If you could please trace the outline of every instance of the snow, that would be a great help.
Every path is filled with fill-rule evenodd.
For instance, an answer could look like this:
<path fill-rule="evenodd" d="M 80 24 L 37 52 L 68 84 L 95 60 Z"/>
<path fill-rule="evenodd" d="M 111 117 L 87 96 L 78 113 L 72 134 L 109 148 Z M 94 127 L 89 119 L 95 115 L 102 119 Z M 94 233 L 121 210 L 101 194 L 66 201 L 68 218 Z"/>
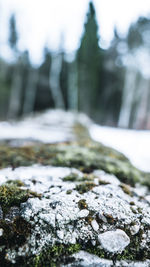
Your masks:
<path fill-rule="evenodd" d="M 131 161 L 134 165 L 142 170 L 146 171 L 150 171 L 150 153 L 149 149 L 150 145 L 150 131 L 141 131 L 133 130 L 121 129 L 109 127 L 101 126 L 94 124 L 90 126 L 90 133 L 92 138 L 96 141 L 101 142 L 105 145 L 110 146 L 125 154 Z"/>
<path fill-rule="evenodd" d="M 48 110 L 43 113 L 38 114 L 25 118 L 20 121 L 0 122 L 0 140 L 15 140 L 17 139 L 22 140 L 37 141 L 45 143 L 51 143 L 68 141 L 73 140 L 74 136 L 72 130 L 73 125 L 77 122 L 81 122 L 87 125 L 89 124 L 90 120 L 86 115 L 82 114 L 78 114 L 75 112 L 66 112 L 62 110 Z"/>
<path fill-rule="evenodd" d="M 64 142 L 65 141 L 74 140 L 74 134 L 72 130 L 73 126 L 76 122 L 81 123 L 86 126 L 89 130 L 91 136 L 94 140 L 102 143 L 108 146 L 110 146 L 125 154 L 131 161 L 135 166 L 145 171 L 150 171 L 150 153 L 148 148 L 150 147 L 150 131 L 139 131 L 108 127 L 100 126 L 91 122 L 89 118 L 85 115 L 71 112 L 67 112 L 60 110 L 47 110 L 46 112 L 32 116 L 26 118 L 21 121 L 15 122 L 0 122 L 0 141 L 7 140 L 12 140 L 10 145 L 16 145 L 15 140 L 36 141 L 46 143 Z"/>
<path fill-rule="evenodd" d="M 16 122 L 12 121 L 13 122 L 1 122 L 0 125 L 0 138 L 1 140 L 18 139 L 27 139 L 34 140 L 46 143 L 50 142 L 52 143 L 65 141 L 69 139 L 70 140 L 72 136 L 71 137 L 70 129 L 73 122 L 73 114 L 70 113 L 66 114 L 65 118 L 64 120 L 64 116 L 63 111 L 59 111 L 59 110 L 56 112 L 52 110 L 50 110 L 42 114 L 38 114 L 37 116 L 25 118 L 24 120 Z"/>
<path fill-rule="evenodd" d="M 55 193 L 55 194 L 60 192 L 60 190 L 59 186 L 62 186 L 62 178 L 69 175 L 73 172 L 74 173 L 76 173 L 81 176 L 82 174 L 81 172 L 76 169 L 72 168 L 63 167 L 43 166 L 36 164 L 35 165 L 27 167 L 19 167 L 12 171 L 12 169 L 10 168 L 5 168 L 1 170 L 0 171 L 0 185 L 8 181 L 9 180 L 14 180 L 18 179 L 25 183 L 26 187 L 33 191 L 40 193 L 47 191 L 47 188 L 51 186 L 56 186 L 51 188 L 50 193 Z M 72 189 L 73 185 L 74 184 L 68 184 L 68 189 Z"/>

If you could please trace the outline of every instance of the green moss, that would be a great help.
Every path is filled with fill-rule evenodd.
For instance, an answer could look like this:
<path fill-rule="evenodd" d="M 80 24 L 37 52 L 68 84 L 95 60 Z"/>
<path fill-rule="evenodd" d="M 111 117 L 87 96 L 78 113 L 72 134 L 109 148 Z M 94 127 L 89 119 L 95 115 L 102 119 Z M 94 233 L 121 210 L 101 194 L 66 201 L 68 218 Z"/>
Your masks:
<path fill-rule="evenodd" d="M 22 147 L 12 148 L 5 146 L 0 146 L 0 168 L 11 166 L 14 168 L 20 166 L 26 166 L 31 165 L 35 163 L 39 163 L 45 165 L 49 165 L 70 167 L 74 167 L 84 172 L 85 173 L 90 174 L 93 170 L 100 169 L 105 171 L 105 172 L 113 174 L 119 178 L 121 182 L 129 184 L 134 186 L 136 182 L 146 185 L 150 187 L 150 174 L 141 171 L 134 167 L 126 157 L 122 154 L 113 149 L 106 147 L 101 144 L 89 140 L 83 143 L 77 142 L 48 145 L 35 145 L 28 147 Z M 68 180 L 73 182 L 81 178 L 74 174 L 70 176 L 63 179 Z M 83 180 L 89 179 L 89 177 L 84 177 L 83 175 Z"/>
<path fill-rule="evenodd" d="M 11 206 L 18 206 L 23 202 L 27 201 L 27 198 L 35 196 L 33 197 L 40 196 L 34 192 L 33 192 L 29 190 L 24 190 L 19 187 L 19 186 L 9 183 L 10 184 L 5 184 L 0 186 L 0 204 L 2 208 L 4 213 L 6 213 Z"/>
<path fill-rule="evenodd" d="M 17 264 L 21 264 L 21 266 L 41 267 L 54 266 L 54 267 L 61 266 L 61 264 L 66 264 L 75 262 L 74 261 L 74 259 L 73 254 L 81 250 L 84 250 L 101 258 L 103 258 L 113 260 L 114 264 L 118 260 L 131 260 L 136 261 L 148 259 L 150 258 L 148 251 L 144 251 L 140 249 L 141 235 L 140 233 L 139 235 L 131 236 L 130 239 L 130 245 L 126 247 L 126 248 L 122 253 L 118 253 L 114 255 L 105 251 L 105 250 L 99 247 L 97 243 L 94 247 L 90 241 L 86 243 L 82 244 L 83 243 L 78 243 L 73 245 L 57 244 L 51 247 L 45 247 L 41 252 L 41 253 L 31 258 L 24 258 L 17 260 Z"/>
<path fill-rule="evenodd" d="M 60 264 L 65 263 L 66 263 L 66 258 L 73 254 L 73 253 L 77 252 L 81 249 L 81 245 L 79 244 L 68 245 L 60 244 L 55 244 L 54 246 L 47 248 L 44 250 L 32 260 L 32 263 L 30 263 L 30 266 L 39 267 L 44 266 L 42 267 L 51 266 L 60 266 Z"/>
<path fill-rule="evenodd" d="M 86 182 L 90 181 L 88 182 L 94 181 L 95 176 L 92 174 L 83 173 L 85 174 L 77 180 L 80 182 L 88 181 Z"/>
<path fill-rule="evenodd" d="M 63 181 L 68 182 L 68 181 L 71 182 L 80 182 L 89 181 L 93 181 L 95 177 L 93 174 L 86 174 L 85 172 L 81 178 L 77 173 L 71 173 L 70 175 L 66 176 L 62 179 Z"/>
<path fill-rule="evenodd" d="M 130 203 L 131 206 L 135 205 L 135 203 L 136 202 L 132 201 Z"/>
<path fill-rule="evenodd" d="M 73 182 L 78 180 L 78 174 L 74 173 L 69 174 L 71 175 L 66 176 L 61 180 L 66 181 L 68 181 Z"/>
<path fill-rule="evenodd" d="M 3 231 L 3 235 L 0 238 L 0 245 L 4 245 L 8 248 L 9 247 L 13 247 L 22 245 L 26 240 L 28 236 L 31 232 L 31 225 L 21 217 L 16 217 L 13 221 L 8 223 L 7 221 L 3 220 L 0 221 L 0 228 L 2 228 L 4 232 Z"/>
<path fill-rule="evenodd" d="M 140 253 L 140 251 L 134 251 L 129 247 L 126 248 L 123 253 L 114 255 L 108 253 L 102 249 L 98 246 L 92 246 L 90 242 L 86 242 L 88 243 L 83 248 L 82 244 L 71 245 L 67 245 L 67 246 L 62 244 L 54 245 L 53 247 L 45 249 L 41 254 L 36 256 L 32 261 L 32 265 L 30 262 L 30 266 L 39 267 L 44 266 L 42 267 L 51 266 L 59 266 L 64 263 L 64 264 L 75 261 L 74 260 L 74 259 L 71 255 L 76 252 L 77 252 L 82 249 L 101 258 L 110 259 L 114 261 L 119 260 L 135 260 L 139 259 Z M 143 257 L 141 257 L 140 260 L 143 260 Z M 66 259 L 67 257 L 67 261 L 66 263 Z"/>
<path fill-rule="evenodd" d="M 120 184 L 120 186 L 124 192 L 125 193 L 131 196 L 133 196 L 133 192 L 131 190 L 130 186 L 125 184 Z"/>
<path fill-rule="evenodd" d="M 80 201 L 79 199 L 78 205 L 79 209 L 83 210 L 81 209 L 87 209 L 88 206 L 85 199 L 81 199 Z"/>
<path fill-rule="evenodd" d="M 68 190 L 67 189 L 66 194 L 71 194 L 72 192 L 72 190 Z"/>
<path fill-rule="evenodd" d="M 139 213 L 138 212 L 135 208 L 131 206 L 130 208 L 133 213 L 135 214 Z"/>
<path fill-rule="evenodd" d="M 86 250 L 88 252 L 97 256 L 101 258 L 108 258 L 107 254 L 104 250 L 99 248 L 99 247 L 96 246 L 94 247 L 90 245 Z"/>
<path fill-rule="evenodd" d="M 13 185 L 18 187 L 25 186 L 25 185 L 21 180 L 15 179 L 17 180 L 10 180 L 6 181 L 6 184 Z"/>
<path fill-rule="evenodd" d="M 22 246 L 26 241 L 31 232 L 31 225 L 21 217 L 16 217 L 12 222 L 8 222 L 4 220 L 0 220 L 0 228 L 4 229 L 3 230 L 3 234 L 4 235 L 0 236 L 0 245 L 1 249 L 0 258 L 0 266 L 14 266 L 13 264 L 11 265 L 9 261 L 7 259 L 7 250 L 5 249 L 17 248 L 20 246 Z M 21 265 L 14 265 L 17 266 L 23 266 Z"/>
<path fill-rule="evenodd" d="M 106 185 L 111 183 L 104 180 L 100 179 L 99 180 L 99 185 Z"/>
<path fill-rule="evenodd" d="M 94 186 L 95 188 L 96 184 L 92 182 L 86 182 L 84 183 L 83 183 L 76 185 L 76 190 L 81 194 L 85 193 L 93 189 Z"/>

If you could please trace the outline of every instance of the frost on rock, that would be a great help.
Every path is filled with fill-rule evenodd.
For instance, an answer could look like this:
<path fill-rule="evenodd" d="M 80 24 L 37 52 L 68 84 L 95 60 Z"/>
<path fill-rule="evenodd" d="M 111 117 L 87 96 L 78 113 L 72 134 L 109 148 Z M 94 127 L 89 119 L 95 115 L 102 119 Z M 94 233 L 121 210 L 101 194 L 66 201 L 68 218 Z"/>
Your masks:
<path fill-rule="evenodd" d="M 35 165 L 28 167 L 21 167 L 17 168 L 13 171 L 8 168 L 0 171 L 1 182 L 7 184 L 10 180 L 16 182 L 15 178 L 20 180 L 22 184 L 21 188 L 31 190 L 40 194 L 40 197 L 35 196 L 20 204 L 20 210 L 16 207 L 11 207 L 10 211 L 5 215 L 5 221 L 11 223 L 19 216 L 30 225 L 31 230 L 28 234 L 27 239 L 19 246 L 13 246 L 5 247 L 5 261 L 18 265 L 18 258 L 22 260 L 21 264 L 24 264 L 24 259 L 29 265 L 32 257 L 41 264 L 42 259 L 47 262 L 45 249 L 50 256 L 49 261 L 53 261 L 57 263 L 64 261 L 63 250 L 68 260 L 72 252 L 83 250 L 96 255 L 101 258 L 112 260 L 112 254 L 118 259 L 137 260 L 142 254 L 144 259 L 149 258 L 150 252 L 149 246 L 150 238 L 149 229 L 150 211 L 150 207 L 145 197 L 138 196 L 134 187 L 129 188 L 133 192 L 132 196 L 123 190 L 119 183 L 111 183 L 111 178 L 109 184 L 99 184 L 98 180 L 99 178 L 92 173 L 84 176 L 83 172 L 76 169 L 63 167 L 45 166 Z M 89 179 L 95 185 L 80 192 L 79 188 L 84 180 L 84 184 L 89 183 Z M 106 173 L 101 172 L 100 180 L 104 180 Z M 3 237 L 5 230 L 2 225 L 0 225 L 2 236 Z M 109 260 L 101 261 L 109 264 Z M 33 259 L 33 266 L 35 264 Z"/>
<path fill-rule="evenodd" d="M 119 229 L 114 230 L 116 231 L 108 231 L 99 235 L 98 238 L 99 241 L 101 245 L 104 249 L 105 250 L 112 253 L 122 252 L 125 248 L 125 247 L 129 245 L 130 241 L 130 239 L 127 234 L 123 231 Z"/>
<path fill-rule="evenodd" d="M 72 142 L 68 137 L 68 142 L 53 144 L 33 144 L 29 146 L 12 147 L 3 144 L 0 148 L 0 250 L 0 266 L 70 266 L 125 266 L 146 267 L 150 266 L 150 207 L 149 174 L 144 173 L 133 167 L 127 158 L 119 152 L 92 141 L 87 134 L 84 142 L 82 134 L 84 131 L 80 125 L 73 130 L 80 133 L 80 138 Z M 66 121 L 63 115 L 63 124 L 68 133 L 72 131 L 74 118 L 67 117 Z M 43 127 L 50 129 L 53 123 L 46 124 L 47 117 L 43 115 Z M 37 118 L 33 120 L 39 122 Z"/>

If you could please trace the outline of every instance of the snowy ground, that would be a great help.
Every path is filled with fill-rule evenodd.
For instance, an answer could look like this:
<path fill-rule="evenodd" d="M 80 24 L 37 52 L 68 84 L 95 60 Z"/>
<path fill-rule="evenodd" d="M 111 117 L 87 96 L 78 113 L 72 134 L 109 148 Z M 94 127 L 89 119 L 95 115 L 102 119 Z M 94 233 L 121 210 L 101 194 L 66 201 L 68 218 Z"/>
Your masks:
<path fill-rule="evenodd" d="M 108 127 L 104 127 L 94 124 L 90 126 L 90 133 L 93 139 L 97 141 L 101 142 L 106 145 L 110 146 L 124 153 L 131 161 L 135 166 L 145 171 L 150 171 L 150 149 L 149 151 L 150 145 L 150 131 L 142 131 L 130 130 L 120 129 Z"/>
<path fill-rule="evenodd" d="M 68 112 L 66 112 L 59 110 L 49 110 L 39 115 L 33 116 L 26 118 L 20 122 L 0 122 L 0 140 L 14 140 L 18 139 L 25 140 L 34 140 L 46 143 L 50 143 L 67 141 L 73 139 L 73 134 L 71 130 L 72 127 L 75 122 L 81 122 L 89 128 L 91 136 L 94 140 L 101 142 L 106 145 L 110 146 L 124 153 L 131 161 L 134 165 L 141 169 L 146 171 L 150 171 L 150 131 L 138 131 L 119 129 L 108 127 L 103 127 L 92 123 L 85 115 Z M 15 140 L 14 143 L 15 146 Z"/>

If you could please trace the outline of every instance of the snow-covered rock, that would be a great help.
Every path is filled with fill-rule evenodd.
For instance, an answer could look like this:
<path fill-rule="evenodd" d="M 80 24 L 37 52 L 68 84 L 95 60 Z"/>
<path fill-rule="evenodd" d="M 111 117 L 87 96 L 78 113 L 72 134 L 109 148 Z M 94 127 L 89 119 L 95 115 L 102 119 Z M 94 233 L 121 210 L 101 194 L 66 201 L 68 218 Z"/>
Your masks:
<path fill-rule="evenodd" d="M 0 147 L 0 254 L 0 266 L 92 266 L 123 266 L 148 267 L 150 263 L 150 203 L 149 199 L 150 191 L 149 175 L 135 168 L 125 156 L 113 149 L 104 146 L 91 140 L 85 128 L 85 120 L 75 120 L 69 119 L 69 123 L 63 112 L 63 120 L 74 141 L 69 136 L 68 142 L 53 144 L 41 144 L 33 141 L 25 147 L 26 141 L 20 142 L 15 148 L 10 139 L 8 145 L 4 141 Z M 48 117 L 45 116 L 45 125 Z M 49 123 L 49 130 L 52 128 Z"/>

